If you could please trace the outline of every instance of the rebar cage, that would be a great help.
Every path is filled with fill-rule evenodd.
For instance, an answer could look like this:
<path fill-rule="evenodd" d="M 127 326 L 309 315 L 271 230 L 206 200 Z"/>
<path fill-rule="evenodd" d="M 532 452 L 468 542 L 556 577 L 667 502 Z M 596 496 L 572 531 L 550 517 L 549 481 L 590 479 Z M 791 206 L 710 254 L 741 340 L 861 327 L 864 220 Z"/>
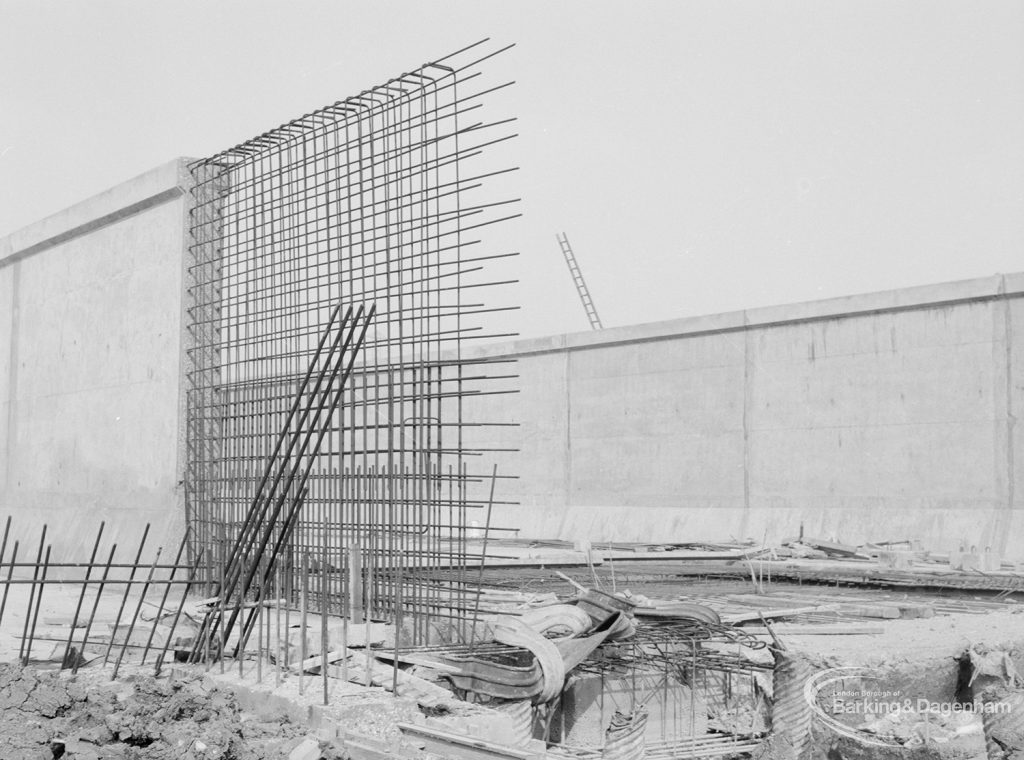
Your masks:
<path fill-rule="evenodd" d="M 511 282 L 488 279 L 494 262 L 516 252 L 489 249 L 478 234 L 482 228 L 517 217 L 516 199 L 484 203 L 479 189 L 501 183 L 511 168 L 493 168 L 494 147 L 511 138 L 510 119 L 481 121 L 485 99 L 512 83 L 489 84 L 482 64 L 508 48 L 488 51 L 484 41 L 289 123 L 191 166 L 193 181 L 190 232 L 186 506 L 192 553 L 200 556 L 201 579 L 214 587 L 268 470 L 276 437 L 302 424 L 289 414 L 334 308 L 374 310 L 352 369 L 318 452 L 306 452 L 309 471 L 301 511 L 273 579 L 282 594 L 298 594 L 294 570 L 305 559 L 322 580 L 311 584 L 310 606 L 330 612 L 381 618 L 404 614 L 411 641 L 424 641 L 436 617 L 466 618 L 467 511 L 486 506 L 487 488 L 470 488 L 488 478 L 493 450 L 484 458 L 473 431 L 491 424 L 470 413 L 475 397 L 513 391 L 511 371 L 487 372 L 486 360 L 464 355 L 467 340 L 495 336 L 483 315 L 514 308 L 482 300 Z M 461 581 L 435 581 L 432 569 L 461 568 Z"/>

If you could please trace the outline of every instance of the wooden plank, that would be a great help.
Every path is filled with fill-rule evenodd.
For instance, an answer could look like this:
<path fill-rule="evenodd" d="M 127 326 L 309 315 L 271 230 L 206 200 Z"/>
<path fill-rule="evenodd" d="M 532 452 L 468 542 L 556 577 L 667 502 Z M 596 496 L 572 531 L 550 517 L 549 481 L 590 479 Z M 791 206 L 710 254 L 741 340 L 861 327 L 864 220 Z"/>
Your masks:
<path fill-rule="evenodd" d="M 727 625 L 734 625 L 744 622 L 760 620 L 762 617 L 768 619 L 781 618 L 813 613 L 833 613 L 837 611 L 835 605 L 825 605 L 821 606 L 815 606 L 768 609 L 722 616 L 722 622 Z"/>
<path fill-rule="evenodd" d="M 896 619 L 901 617 L 901 610 L 895 606 L 877 605 L 870 601 L 851 600 L 836 596 L 813 594 L 790 594 L 782 592 L 764 596 L 750 595 L 730 595 L 729 599 L 748 606 L 764 605 L 769 609 L 780 613 L 786 610 L 785 604 L 794 603 L 793 610 L 805 609 L 799 605 L 811 601 L 818 603 L 826 602 L 827 608 L 819 611 L 833 613 L 839 616 L 847 615 L 857 617 Z M 758 615 L 754 615 L 748 619 L 756 620 Z M 798 612 L 790 612 L 790 614 L 803 614 Z M 786 615 L 779 614 L 775 617 L 783 617 Z"/>
<path fill-rule="evenodd" d="M 641 562 L 674 561 L 717 562 L 728 563 L 750 559 L 754 559 L 770 553 L 772 548 L 753 548 L 742 550 L 703 551 L 691 550 L 675 550 L 640 552 L 600 551 L 599 555 L 606 561 Z"/>
<path fill-rule="evenodd" d="M 935 608 L 927 603 L 917 603 L 905 600 L 868 599 L 839 595 L 813 593 L 813 600 L 837 604 L 838 613 L 861 617 L 889 619 L 906 618 L 929 618 L 935 615 Z M 806 601 L 809 595 L 790 592 L 779 592 L 775 596 L 781 600 Z"/>
<path fill-rule="evenodd" d="M 811 538 L 805 537 L 800 538 L 800 543 L 825 552 L 832 554 L 850 558 L 871 560 L 871 557 L 861 552 L 858 547 L 829 541 L 821 539 Z"/>

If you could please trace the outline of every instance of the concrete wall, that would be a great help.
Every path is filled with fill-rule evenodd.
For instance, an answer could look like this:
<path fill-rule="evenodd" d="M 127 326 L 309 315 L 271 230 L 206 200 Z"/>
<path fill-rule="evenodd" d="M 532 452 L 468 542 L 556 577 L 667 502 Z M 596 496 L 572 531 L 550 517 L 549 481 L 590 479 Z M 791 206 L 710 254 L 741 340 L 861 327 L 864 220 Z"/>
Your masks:
<path fill-rule="evenodd" d="M 904 290 L 489 346 L 482 353 L 517 359 L 522 393 L 474 398 L 467 408 L 481 420 L 516 421 L 521 427 L 472 429 L 473 446 L 515 447 L 519 452 L 501 460 L 502 474 L 515 473 L 520 479 L 500 481 L 497 501 L 519 501 L 519 506 L 498 506 L 493 523 L 531 536 L 635 541 L 747 538 L 777 540 L 798 531 L 850 541 L 922 538 L 930 548 L 949 549 L 962 541 L 1024 559 L 1019 483 L 1024 484 L 1016 415 L 1024 404 L 1024 273 Z M 154 523 L 152 544 L 174 545 L 184 523 L 183 269 L 188 175 L 180 159 L 0 240 L 0 518 L 12 514 L 21 539 L 34 543 L 45 521 L 60 557 L 89 549 L 99 519 L 119 544 L 134 544 L 146 521 Z M 490 472 L 490 462 L 474 463 L 474 471 Z"/>
<path fill-rule="evenodd" d="M 922 538 L 931 549 L 951 549 L 962 540 L 1024 558 L 1020 488 L 1024 486 L 1019 453 L 1024 450 L 1015 416 L 1024 404 L 1024 281 L 1020 274 L 519 342 L 485 349 L 483 354 L 518 358 L 522 394 L 491 397 L 480 419 L 512 419 L 522 427 L 493 435 L 489 443 L 521 448 L 503 466 L 520 476 L 498 498 L 519 500 L 521 506 L 496 509 L 495 525 L 521 527 L 524 535 L 630 541 L 749 538 L 775 540 L 796 534 L 802 523 L 807 534 L 853 541 Z"/>
<path fill-rule="evenodd" d="M 175 544 L 183 527 L 182 294 L 187 175 L 183 159 L 160 167 L 0 240 L 0 520 L 11 514 L 23 554 L 35 552 L 41 525 L 48 524 L 56 556 L 64 560 L 90 549 L 100 520 L 106 520 L 105 536 L 121 545 L 122 562 L 134 551 L 144 523 L 153 522 L 150 546 Z"/>

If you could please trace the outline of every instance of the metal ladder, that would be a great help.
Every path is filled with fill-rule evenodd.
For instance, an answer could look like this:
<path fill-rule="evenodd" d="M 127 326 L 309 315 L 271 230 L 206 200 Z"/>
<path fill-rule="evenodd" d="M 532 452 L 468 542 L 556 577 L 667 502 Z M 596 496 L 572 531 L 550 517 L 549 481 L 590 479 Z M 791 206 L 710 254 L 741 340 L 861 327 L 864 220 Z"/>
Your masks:
<path fill-rule="evenodd" d="M 590 294 L 567 237 L 564 232 L 556 236 L 568 266 L 592 329 L 597 330 L 602 329 L 602 324 Z"/>

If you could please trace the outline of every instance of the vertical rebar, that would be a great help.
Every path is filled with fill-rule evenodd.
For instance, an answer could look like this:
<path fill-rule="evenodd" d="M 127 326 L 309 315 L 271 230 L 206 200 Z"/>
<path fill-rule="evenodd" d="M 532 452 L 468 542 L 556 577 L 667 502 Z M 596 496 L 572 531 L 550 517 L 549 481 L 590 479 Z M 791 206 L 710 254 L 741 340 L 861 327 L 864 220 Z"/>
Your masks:
<path fill-rule="evenodd" d="M 472 628 L 470 634 L 470 651 L 474 648 L 479 622 L 479 608 L 482 591 L 483 577 L 486 561 L 486 557 L 495 487 L 497 476 L 497 464 L 493 464 L 490 491 L 487 507 L 485 528 L 480 560 L 473 614 L 471 621 Z"/>
<path fill-rule="evenodd" d="M 47 573 L 51 552 L 51 546 L 46 546 L 45 557 L 40 580 L 38 593 L 36 597 L 36 605 L 32 616 L 30 632 L 24 656 L 23 664 L 27 666 L 29 664 L 32 645 L 34 640 L 39 613 L 42 606 L 43 592 L 45 588 Z"/>
<path fill-rule="evenodd" d="M 100 601 L 104 587 L 108 578 L 117 548 L 116 542 L 111 547 L 107 562 L 106 562 L 85 629 L 82 640 L 80 656 L 74 658 L 74 663 L 72 667 L 72 674 L 76 674 L 80 663 L 84 657 L 84 653 Z"/>
<path fill-rule="evenodd" d="M 307 639 L 308 633 L 308 598 L 309 576 L 309 553 L 303 553 L 301 571 L 300 628 L 301 632 L 299 660 L 300 664 L 299 673 L 299 693 L 304 694 L 304 683 L 305 661 L 308 655 Z"/>
<path fill-rule="evenodd" d="M 180 543 L 169 576 L 167 580 L 155 618 L 140 659 L 140 666 L 145 664 L 146 657 L 151 646 L 156 631 L 162 619 L 164 608 L 180 562 L 182 558 L 188 539 L 188 532 L 187 529 Z"/>
<path fill-rule="evenodd" d="M 72 641 L 75 629 L 77 627 L 78 617 L 85 597 L 87 586 L 89 581 L 104 528 L 105 522 L 101 521 L 87 567 L 78 601 L 71 621 L 69 633 L 61 663 L 61 669 L 68 666 L 68 659 L 70 655 Z"/>
<path fill-rule="evenodd" d="M 154 667 L 154 677 L 158 677 L 160 673 L 167 651 L 173 646 L 174 640 L 174 634 L 184 608 L 189 591 L 195 580 L 201 564 L 203 556 L 202 548 L 197 554 L 188 576 L 173 620 L 169 630 L 163 647 L 158 657 Z"/>
<path fill-rule="evenodd" d="M 36 594 L 36 586 L 41 566 L 41 562 L 45 546 L 45 539 L 48 526 L 44 524 L 42 527 L 39 546 L 36 557 L 36 561 L 33 570 L 33 581 L 30 587 L 30 593 L 26 613 L 21 642 L 19 649 L 19 660 L 24 660 L 24 646 L 26 642 Z"/>
<path fill-rule="evenodd" d="M 0 541 L 0 566 L 2 566 L 4 557 L 6 553 L 6 550 L 12 518 L 13 517 L 9 516 L 6 518 L 2 541 Z"/>
<path fill-rule="evenodd" d="M 2 624 L 4 613 L 6 606 L 8 594 L 11 584 L 14 568 L 17 558 L 19 542 L 16 540 L 12 549 L 11 561 L 8 570 L 7 578 L 4 587 L 2 597 L 0 597 L 0 624 Z"/>
<path fill-rule="evenodd" d="M 16 540 L 11 560 L 7 582 L 4 586 L 3 597 L 0 603 L 0 623 L 2 623 L 3 614 L 6 604 L 6 600 L 11 578 L 16 560 L 17 548 L 17 542 Z M 8 516 L 5 522 L 5 525 L 2 542 L 0 542 L 0 567 L 2 567 L 7 545 L 12 518 Z"/>
<path fill-rule="evenodd" d="M 327 559 L 326 532 L 325 526 L 321 526 L 321 537 L 320 586 L 320 611 L 321 629 L 320 633 L 321 645 L 321 672 L 323 705 L 328 705 L 328 627 L 327 623 L 328 615 L 326 602 L 327 586 Z"/>
<path fill-rule="evenodd" d="M 125 653 L 129 645 L 131 636 L 134 630 L 135 625 L 140 615 L 143 604 L 161 555 L 162 551 L 162 547 L 158 547 L 144 583 L 133 615 L 130 620 L 127 631 L 112 672 L 111 680 L 115 680 L 117 675 Z M 116 637 L 117 629 L 116 625 L 111 638 L 112 643 Z"/>
<path fill-rule="evenodd" d="M 121 599 L 121 606 L 118 607 L 118 614 L 114 621 L 114 627 L 111 631 L 111 639 L 106 646 L 106 650 L 103 654 L 103 666 L 111 659 L 111 650 L 114 646 L 114 641 L 118 636 L 118 628 L 121 624 L 121 617 L 124 613 L 125 609 L 125 605 L 128 601 L 128 596 L 131 592 L 131 582 L 135 580 L 135 574 L 138 569 L 138 562 L 142 557 L 142 550 L 145 546 L 145 539 L 150 533 L 150 523 L 146 522 L 142 534 L 142 538 L 138 543 L 138 551 L 135 552 L 135 558 L 132 562 L 131 567 L 131 571 L 128 575 L 128 583 L 125 584 L 125 592 Z"/>
<path fill-rule="evenodd" d="M 218 586 L 219 592 L 217 602 L 217 613 L 220 623 L 218 627 L 219 640 L 218 653 L 219 669 L 222 674 L 225 672 L 224 658 L 226 650 L 226 634 L 223 622 L 226 604 L 225 593 L 225 585 L 226 563 L 227 554 L 226 537 L 222 536 L 221 549 L 221 560 L 218 564 Z M 221 526 L 221 532 L 223 536 L 223 526 Z"/>

